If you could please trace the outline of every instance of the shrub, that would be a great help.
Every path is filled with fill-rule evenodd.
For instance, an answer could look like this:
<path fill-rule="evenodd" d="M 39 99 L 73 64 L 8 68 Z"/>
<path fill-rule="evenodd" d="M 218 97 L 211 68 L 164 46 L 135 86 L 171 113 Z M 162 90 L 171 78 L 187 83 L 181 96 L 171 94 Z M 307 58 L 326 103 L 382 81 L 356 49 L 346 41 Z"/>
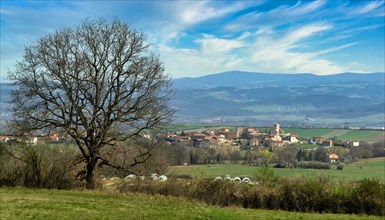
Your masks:
<path fill-rule="evenodd" d="M 385 215 L 384 205 L 385 203 L 385 185 L 378 179 L 365 179 L 356 184 L 351 193 L 351 199 L 350 197 L 351 204 L 349 204 L 349 212 L 356 213 L 361 213 L 377 215 Z"/>
<path fill-rule="evenodd" d="M 263 166 L 259 168 L 258 169 L 255 175 L 257 182 L 263 185 L 271 186 L 274 185 L 277 179 L 277 178 L 274 173 L 273 169 L 267 166 Z"/>
<path fill-rule="evenodd" d="M 1 161 L 0 166 L 0 186 L 20 186 L 44 188 L 70 189 L 78 185 L 75 179 L 74 169 L 76 165 L 74 163 L 75 153 L 74 149 L 56 146 L 52 147 L 48 145 L 39 145 L 20 144 L 16 145 L 2 145 Z"/>
<path fill-rule="evenodd" d="M 308 161 L 306 162 L 299 162 L 295 164 L 296 169 L 297 168 L 312 169 L 329 169 L 331 168 L 329 163 L 325 163 L 313 161 Z"/>
<path fill-rule="evenodd" d="M 266 183 L 270 183 L 272 179 L 274 184 L 267 184 L 253 185 L 245 183 L 222 181 L 207 178 L 199 179 L 160 182 L 150 181 L 134 181 L 129 183 L 123 183 L 124 187 L 120 188 L 121 192 L 130 191 L 134 191 L 152 194 L 160 194 L 168 196 L 178 196 L 203 202 L 211 205 L 228 206 L 237 206 L 247 208 L 278 209 L 282 210 L 306 212 L 333 213 L 352 213 L 374 215 L 385 215 L 383 208 L 385 195 L 384 184 L 378 180 L 364 180 L 357 183 L 349 182 L 334 182 L 327 176 L 320 176 L 316 178 L 300 178 L 296 179 L 282 178 L 269 178 L 273 176 L 269 168 L 260 168 L 259 173 L 266 177 Z"/>
<path fill-rule="evenodd" d="M 190 187 L 189 194 L 190 198 L 196 199 L 205 203 L 213 205 L 227 206 L 231 205 L 236 204 L 237 197 L 234 195 L 235 191 L 235 187 L 237 184 L 227 181 L 217 181 L 210 178 L 201 179 L 192 182 L 192 186 Z"/>
<path fill-rule="evenodd" d="M 281 184 L 281 202 L 280 207 L 286 210 L 292 211 L 311 212 L 324 212 L 330 209 L 330 205 L 331 196 L 330 189 L 330 182 L 329 178 L 325 177 L 320 177 L 316 178 L 302 178 L 298 180 L 284 180 Z"/>
<path fill-rule="evenodd" d="M 286 165 L 281 163 L 277 163 L 279 164 L 274 165 L 274 168 L 286 168 Z"/>
<path fill-rule="evenodd" d="M 23 170 L 21 166 L 21 162 L 13 159 L 10 154 L 8 150 L 7 145 L 0 143 L 0 186 L 17 186 L 21 180 L 23 176 Z"/>

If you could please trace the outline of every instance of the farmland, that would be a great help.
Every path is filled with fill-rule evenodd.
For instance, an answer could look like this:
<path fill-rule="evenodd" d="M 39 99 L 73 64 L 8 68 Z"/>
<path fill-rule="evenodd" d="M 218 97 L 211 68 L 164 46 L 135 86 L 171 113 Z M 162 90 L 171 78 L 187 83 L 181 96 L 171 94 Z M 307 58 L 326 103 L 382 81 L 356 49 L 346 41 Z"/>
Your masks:
<path fill-rule="evenodd" d="M 267 210 L 232 208 L 221 208 L 179 198 L 168 197 L 157 195 L 147 195 L 135 193 L 118 194 L 95 191 L 73 191 L 19 188 L 0 188 L 0 219 L 93 219 L 198 219 L 279 219 L 283 220 L 288 219 L 322 219 L 326 220 L 345 219 L 364 219 L 368 220 L 373 219 L 382 219 L 381 216 L 352 215 L 332 214 L 325 214 L 290 212 L 274 210 Z"/>
<path fill-rule="evenodd" d="M 385 157 L 380 158 L 374 158 L 367 160 L 362 160 L 345 166 L 342 170 L 338 170 L 334 167 L 329 170 L 302 169 L 298 168 L 293 169 L 287 168 L 272 168 L 276 176 L 295 177 L 301 176 L 308 177 L 316 177 L 322 175 L 328 176 L 335 180 L 361 180 L 367 178 L 376 178 L 385 181 Z M 253 177 L 257 171 L 258 167 L 248 166 L 237 164 L 217 164 L 213 165 L 203 165 L 181 166 L 171 167 L 167 174 L 172 175 L 178 175 L 187 174 L 196 177 L 210 177 L 230 175 L 231 176 L 248 176 Z"/>

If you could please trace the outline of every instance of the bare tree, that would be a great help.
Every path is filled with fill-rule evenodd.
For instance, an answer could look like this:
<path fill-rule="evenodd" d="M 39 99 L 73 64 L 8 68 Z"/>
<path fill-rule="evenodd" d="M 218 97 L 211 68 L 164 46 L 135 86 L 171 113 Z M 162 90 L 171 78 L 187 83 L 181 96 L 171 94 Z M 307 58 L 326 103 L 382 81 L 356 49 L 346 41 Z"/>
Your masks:
<path fill-rule="evenodd" d="M 117 142 L 126 140 L 138 134 L 144 130 L 153 128 L 170 119 L 173 112 L 167 105 L 171 91 L 171 85 L 169 77 L 164 73 L 163 65 L 159 58 L 148 50 L 148 46 L 145 42 L 145 33 L 131 29 L 126 23 L 115 20 L 111 24 L 100 18 L 98 21 L 85 20 L 78 26 L 58 30 L 41 38 L 33 45 L 26 47 L 22 62 L 17 62 L 15 70 L 9 73 L 9 78 L 19 86 L 12 93 L 15 119 L 13 125 L 27 132 L 39 129 L 61 129 L 74 139 L 86 164 L 85 178 L 87 183 L 87 188 L 94 188 L 94 170 L 98 163 L 115 166 L 102 156 L 101 149 L 108 147 L 112 149 Z M 131 165 L 140 164 L 146 160 L 148 152 L 143 152 Z"/>

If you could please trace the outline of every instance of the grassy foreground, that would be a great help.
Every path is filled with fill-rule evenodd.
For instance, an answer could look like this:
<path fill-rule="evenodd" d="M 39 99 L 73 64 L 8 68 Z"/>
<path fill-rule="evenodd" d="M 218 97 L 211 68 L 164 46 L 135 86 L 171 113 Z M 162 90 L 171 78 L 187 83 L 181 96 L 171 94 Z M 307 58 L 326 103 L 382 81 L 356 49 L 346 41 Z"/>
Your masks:
<path fill-rule="evenodd" d="M 15 188 L 0 188 L 0 219 L 140 219 L 244 219 L 321 219 L 325 220 L 332 219 L 370 219 L 381 219 L 384 217 L 378 216 L 352 215 L 303 213 L 278 211 L 235 208 L 222 208 L 210 206 L 195 202 L 188 201 L 183 199 L 160 196 L 152 196 L 134 193 L 126 194 L 125 195 L 91 191 L 68 191 L 37 189 Z"/>

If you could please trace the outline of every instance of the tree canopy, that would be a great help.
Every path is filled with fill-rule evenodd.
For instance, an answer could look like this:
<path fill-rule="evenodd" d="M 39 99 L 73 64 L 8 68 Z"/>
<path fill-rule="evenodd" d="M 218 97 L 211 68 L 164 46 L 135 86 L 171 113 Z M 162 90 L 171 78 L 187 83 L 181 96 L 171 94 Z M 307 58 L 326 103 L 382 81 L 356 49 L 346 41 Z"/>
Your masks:
<path fill-rule="evenodd" d="M 20 130 L 27 132 L 39 129 L 58 129 L 64 132 L 75 140 L 87 165 L 86 173 L 87 187 L 94 188 L 93 173 L 94 169 L 98 162 L 112 165 L 101 154 L 101 148 L 114 146 L 116 142 L 125 140 L 139 134 L 144 130 L 154 128 L 170 119 L 173 112 L 168 105 L 169 96 L 172 91 L 169 77 L 165 74 L 163 64 L 158 56 L 149 51 L 149 45 L 145 42 L 146 36 L 143 32 L 132 29 L 125 23 L 118 20 L 108 23 L 103 18 L 96 21 L 85 20 L 78 26 L 60 29 L 37 40 L 37 42 L 25 48 L 25 53 L 22 60 L 16 63 L 15 70 L 10 72 L 9 78 L 17 84 L 17 88 L 12 92 L 14 111 L 13 125 Z M 134 163 L 141 163 L 138 159 Z"/>

